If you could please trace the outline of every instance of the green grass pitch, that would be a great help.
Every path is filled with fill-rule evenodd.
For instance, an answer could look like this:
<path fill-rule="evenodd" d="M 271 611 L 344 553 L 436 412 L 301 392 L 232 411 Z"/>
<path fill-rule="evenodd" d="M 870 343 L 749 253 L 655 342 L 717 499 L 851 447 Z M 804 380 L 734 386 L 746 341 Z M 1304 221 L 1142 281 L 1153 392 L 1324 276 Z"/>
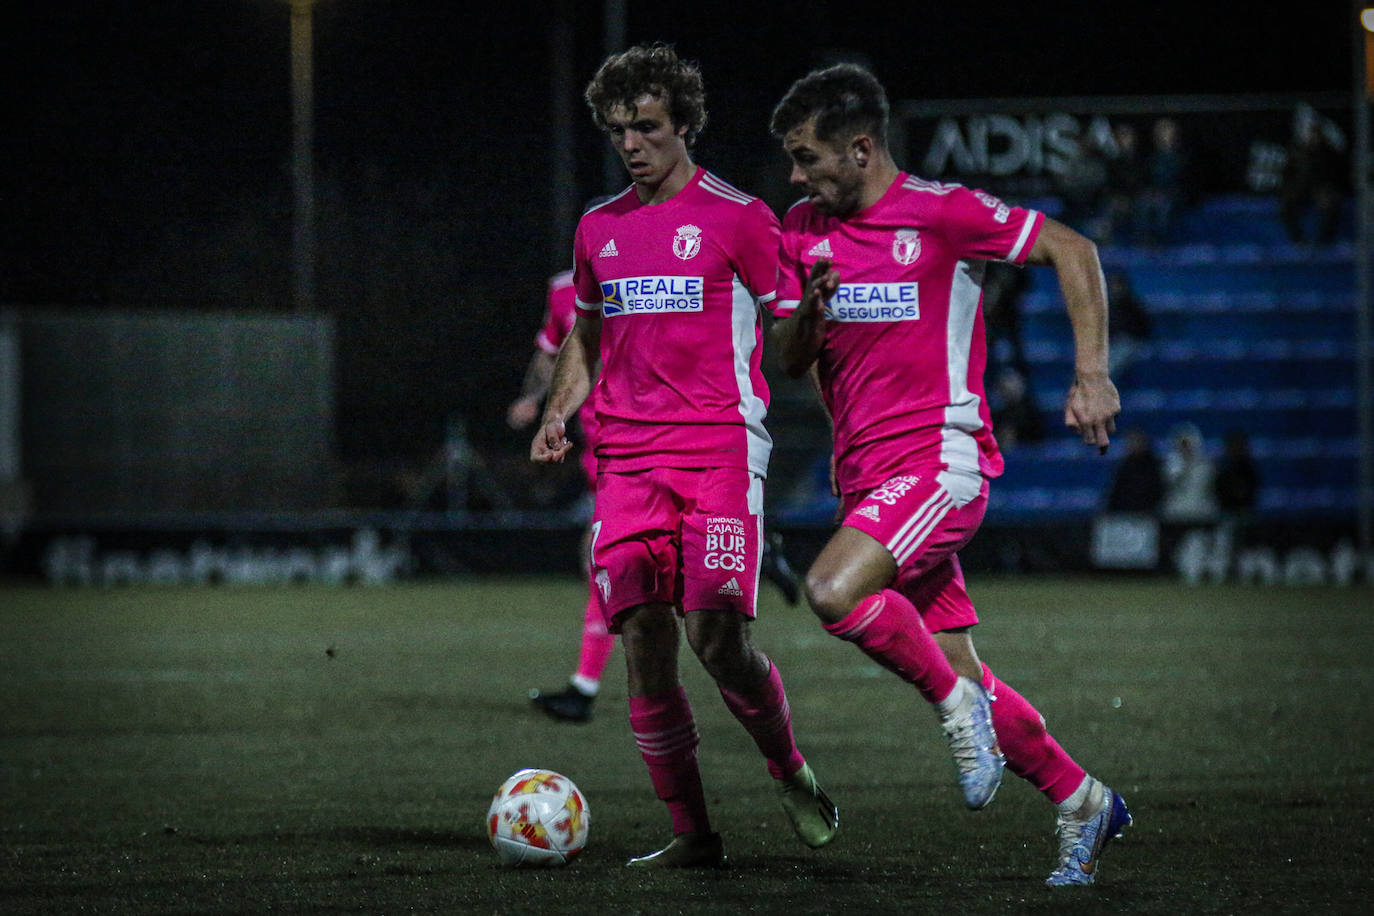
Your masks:
<path fill-rule="evenodd" d="M 528 706 L 527 689 L 559 687 L 574 665 L 584 586 L 571 578 L 495 578 L 376 587 L 54 589 L 0 586 L 0 910 L 8 914 L 89 912 L 830 913 L 1294 913 L 1363 911 L 1372 890 L 1374 603 L 1369 589 L 1197 587 L 1133 579 L 972 578 L 970 585 L 984 621 L 975 636 L 984 661 L 1037 705 L 1068 752 L 1126 796 L 1137 824 L 1107 853 L 1095 888 L 1045 889 L 1055 850 L 1051 806 L 1012 774 L 989 810 L 964 811 L 936 719 L 913 692 L 766 590 L 754 636 L 784 673 L 800 745 L 841 811 L 840 835 L 825 850 L 808 850 L 791 837 L 758 754 L 684 646 L 683 673 L 702 735 L 700 759 L 715 827 L 722 832 L 732 867 L 719 872 L 633 873 L 622 863 L 667 841 L 669 827 L 628 730 L 621 649 L 616 648 L 593 722 L 571 726 L 544 720 Z M 482 821 L 493 789 L 522 766 L 552 767 L 575 780 L 591 805 L 591 843 L 567 869 L 537 872 L 503 869 L 488 845 Z"/>

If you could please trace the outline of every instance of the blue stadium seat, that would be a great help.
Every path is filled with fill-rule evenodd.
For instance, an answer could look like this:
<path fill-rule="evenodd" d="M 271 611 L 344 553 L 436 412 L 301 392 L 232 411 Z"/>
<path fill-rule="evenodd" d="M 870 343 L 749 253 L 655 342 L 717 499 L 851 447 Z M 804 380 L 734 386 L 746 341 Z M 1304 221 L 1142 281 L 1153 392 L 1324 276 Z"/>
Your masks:
<path fill-rule="evenodd" d="M 1122 381 L 1123 410 L 1118 428 L 1139 427 L 1154 437 L 1162 454 L 1169 430 L 1178 423 L 1193 422 L 1202 429 L 1209 453 L 1219 459 L 1227 431 L 1247 431 L 1263 482 L 1258 511 L 1274 516 L 1345 516 L 1353 512 L 1359 444 L 1355 437 L 1355 279 L 1353 246 L 1347 232 L 1336 245 L 1313 248 L 1291 245 L 1284 236 L 1273 197 L 1228 195 L 1204 200 L 1183 216 L 1176 243 L 1160 248 L 1100 247 L 1105 268 L 1125 270 L 1153 319 L 1155 334 Z M 988 518 L 1012 521 L 1037 517 L 1089 515 L 1101 507 L 1116 461 L 1102 459 L 1063 430 L 1061 397 L 1074 369 L 1070 326 L 1052 272 L 1032 267 L 1030 288 L 1022 300 L 1022 337 L 1034 392 L 1051 435 L 1048 440 L 1009 451 L 1006 475 L 993 486 Z"/>

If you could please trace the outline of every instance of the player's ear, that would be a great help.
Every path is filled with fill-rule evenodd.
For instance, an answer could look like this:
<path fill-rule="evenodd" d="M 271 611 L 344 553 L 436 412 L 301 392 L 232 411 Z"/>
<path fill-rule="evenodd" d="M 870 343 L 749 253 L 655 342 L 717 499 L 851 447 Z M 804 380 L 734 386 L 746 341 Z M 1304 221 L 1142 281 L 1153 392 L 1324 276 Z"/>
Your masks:
<path fill-rule="evenodd" d="M 873 146 L 871 138 L 861 133 L 850 142 L 850 154 L 857 165 L 861 168 L 865 167 L 872 156 Z"/>

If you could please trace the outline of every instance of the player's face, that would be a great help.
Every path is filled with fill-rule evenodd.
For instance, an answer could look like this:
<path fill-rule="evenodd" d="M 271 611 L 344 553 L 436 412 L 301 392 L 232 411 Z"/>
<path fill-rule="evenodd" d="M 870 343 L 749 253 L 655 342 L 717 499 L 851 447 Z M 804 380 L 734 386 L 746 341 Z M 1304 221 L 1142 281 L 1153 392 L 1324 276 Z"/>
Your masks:
<path fill-rule="evenodd" d="M 640 96 L 632 108 L 618 105 L 605 114 L 605 121 L 612 144 L 636 184 L 656 188 L 687 158 L 686 136 L 687 126 L 675 128 L 663 100 L 649 95 Z"/>
<path fill-rule="evenodd" d="M 859 209 L 863 186 L 863 176 L 847 145 L 836 145 L 816 138 L 814 119 L 804 122 L 785 135 L 783 145 L 792 162 L 791 182 L 802 187 L 813 205 L 823 213 L 843 217 Z"/>

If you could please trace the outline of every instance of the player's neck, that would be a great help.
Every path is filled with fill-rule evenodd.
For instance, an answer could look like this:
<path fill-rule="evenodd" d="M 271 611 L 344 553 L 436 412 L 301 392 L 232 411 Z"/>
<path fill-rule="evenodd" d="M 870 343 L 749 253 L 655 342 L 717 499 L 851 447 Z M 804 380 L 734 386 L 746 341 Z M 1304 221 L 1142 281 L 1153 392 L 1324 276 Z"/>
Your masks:
<path fill-rule="evenodd" d="M 640 184 L 635 188 L 641 204 L 651 205 L 663 203 L 670 199 L 687 186 L 696 173 L 697 167 L 689 156 L 684 156 L 665 176 L 657 185 L 648 185 Z"/>
<path fill-rule="evenodd" d="M 859 210 L 865 210 L 877 203 L 889 190 L 901 174 L 900 170 L 890 156 L 883 156 L 881 160 L 874 163 L 865 171 L 864 183 Z"/>

